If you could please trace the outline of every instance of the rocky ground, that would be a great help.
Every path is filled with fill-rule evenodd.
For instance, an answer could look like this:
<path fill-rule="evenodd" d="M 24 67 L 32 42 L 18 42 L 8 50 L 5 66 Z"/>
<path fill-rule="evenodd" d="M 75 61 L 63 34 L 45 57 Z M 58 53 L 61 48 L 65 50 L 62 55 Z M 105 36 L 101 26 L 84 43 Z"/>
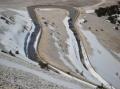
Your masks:
<path fill-rule="evenodd" d="M 29 61 L 25 61 L 25 60 L 10 56 L 6 54 L 0 52 L 0 86 L 1 84 L 0 89 L 84 89 L 94 89 L 94 87 L 86 84 L 82 82 L 79 82 L 72 78 L 67 77 L 64 75 L 57 73 L 54 72 L 49 70 L 41 69 L 39 65 L 38 64 L 33 62 L 33 63 Z"/>
<path fill-rule="evenodd" d="M 66 89 L 65 87 L 59 86 L 55 84 L 49 82 L 39 78 L 38 77 L 33 75 L 33 74 L 28 73 L 17 69 L 8 67 L 1 65 L 0 66 L 0 89 Z"/>

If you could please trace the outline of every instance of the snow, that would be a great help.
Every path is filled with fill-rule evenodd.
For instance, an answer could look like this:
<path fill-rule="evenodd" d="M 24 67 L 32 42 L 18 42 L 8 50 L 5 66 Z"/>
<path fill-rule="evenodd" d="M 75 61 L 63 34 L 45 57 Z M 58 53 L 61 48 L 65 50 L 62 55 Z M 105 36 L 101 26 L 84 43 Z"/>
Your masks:
<path fill-rule="evenodd" d="M 81 85 L 83 84 L 79 85 L 75 84 L 68 81 L 65 81 L 61 79 L 54 78 L 54 76 L 52 76 L 42 71 L 40 71 L 34 70 L 29 68 L 16 63 L 10 61 L 2 58 L 0 58 L 0 62 L 1 60 L 0 65 L 2 65 L 13 68 L 24 71 L 25 72 L 27 72 L 39 77 L 40 78 L 41 78 L 48 81 L 53 83 L 59 85 L 72 89 L 83 89 L 83 87 L 86 89 L 88 89 L 83 86 Z"/>
<path fill-rule="evenodd" d="M 30 17 L 28 12 L 27 11 L 19 10 L 11 9 L 7 9 L 13 11 L 14 11 L 18 13 L 23 17 L 24 17 L 24 20 L 25 18 L 28 23 L 27 24 L 28 28 L 29 26 L 28 30 L 29 30 L 27 34 L 28 34 L 26 48 L 27 51 L 28 49 L 27 50 L 29 43 L 31 39 L 30 40 L 32 33 L 33 33 L 35 29 L 35 25 L 33 23 L 31 18 Z M 34 44 L 34 48 L 36 49 L 38 40 L 41 32 L 39 32 L 37 38 L 36 36 L 36 40 Z M 26 55 L 27 57 L 27 52 Z"/>
<path fill-rule="evenodd" d="M 41 10 L 41 8 L 38 10 L 45 11 L 50 11 L 54 9 L 42 8 Z"/>
<path fill-rule="evenodd" d="M 85 19 L 81 19 L 80 22 L 81 24 L 84 23 Z"/>
<path fill-rule="evenodd" d="M 81 60 L 79 54 L 79 50 L 77 42 L 73 33 L 69 27 L 68 21 L 69 17 L 67 16 L 66 16 L 63 22 L 66 28 L 67 32 L 69 36 L 69 38 L 67 40 L 67 44 L 69 45 L 68 50 L 68 55 L 67 55 L 69 59 L 71 62 L 79 72 L 80 74 L 83 70 L 83 74 L 85 78 L 92 82 L 96 83 L 97 84 L 101 84 L 95 79 L 97 78 L 95 78 L 86 70 L 81 62 Z"/>
<path fill-rule="evenodd" d="M 16 15 L 15 17 L 14 15 L 15 21 L 17 23 L 13 24 L 9 24 L 11 25 L 5 24 L 5 22 L 4 22 L 1 20 L 0 20 L 2 24 L 1 26 L 0 24 L 1 30 L 6 29 L 6 30 L 3 35 L 2 33 L 0 36 L 2 39 L 1 40 L 1 44 L 3 44 L 5 46 L 6 50 L 9 50 L 7 51 L 12 50 L 14 52 L 17 50 L 19 50 L 20 53 L 24 55 L 25 55 L 23 49 L 20 48 L 24 48 L 24 40 L 22 39 L 25 39 L 25 35 L 27 34 L 26 30 L 24 33 L 22 31 L 24 30 L 23 27 L 26 23 L 26 22 L 20 19 L 22 18 L 18 15 Z"/>
<path fill-rule="evenodd" d="M 26 62 L 31 63 L 29 64 L 40 65 L 36 62 L 31 60 L 24 56 L 20 54 L 21 55 L 16 55 L 17 58 L 21 58 L 21 60 L 24 60 Z"/>
<path fill-rule="evenodd" d="M 90 44 L 91 48 L 93 49 L 93 53 L 92 55 L 88 55 L 90 60 L 89 61 L 86 61 L 86 63 L 90 68 L 90 64 L 91 63 L 93 67 L 94 67 L 96 72 L 100 74 L 103 77 L 101 77 L 93 71 L 91 70 L 90 70 L 92 74 L 98 78 L 99 80 L 100 81 L 107 86 L 110 87 L 110 85 L 105 81 L 107 81 L 115 87 L 119 88 L 120 87 L 119 84 L 120 80 L 116 77 L 115 78 L 115 74 L 116 72 L 120 73 L 120 64 L 110 53 L 110 52 L 101 45 L 93 33 L 88 30 L 85 30 L 83 29 L 81 23 L 80 25 L 78 21 L 78 25 L 80 28 L 80 30 L 84 35 L 87 39 L 87 40 Z M 88 62 L 90 61 L 90 63 Z"/>
<path fill-rule="evenodd" d="M 15 12 L 16 12 L 20 15 L 24 17 L 23 20 L 24 18 L 28 21 L 30 21 L 33 20 L 29 17 L 29 13 L 28 12 L 23 10 L 18 10 L 9 8 L 7 9 Z"/>
<path fill-rule="evenodd" d="M 34 45 L 35 50 L 37 50 L 37 46 L 39 39 L 39 38 L 41 34 L 41 30 L 40 30 L 36 38 Z"/>
<path fill-rule="evenodd" d="M 69 38 L 67 40 L 67 44 L 69 45 L 68 48 L 68 55 L 67 55 L 71 62 L 72 64 L 73 62 L 74 67 L 75 65 L 77 69 L 79 70 L 80 65 L 79 67 L 80 58 L 79 53 L 79 52 L 78 48 L 79 50 L 77 43 L 77 42 L 72 31 L 69 29 L 69 27 L 68 23 L 69 17 L 66 17 L 63 22 L 66 28 L 67 32 L 69 36 Z M 82 70 L 79 71 L 80 73 L 81 71 Z"/>
<path fill-rule="evenodd" d="M 120 53 L 114 52 L 116 51 L 111 51 L 113 54 L 120 58 Z"/>
<path fill-rule="evenodd" d="M 66 53 L 62 52 L 62 48 L 60 47 L 58 43 L 59 41 L 60 40 L 56 37 L 54 31 L 52 37 L 55 41 L 54 43 L 58 50 L 58 55 L 59 53 L 60 58 L 66 66 L 69 66 L 67 67 L 74 71 L 74 69 L 72 65 L 68 63 L 67 59 L 66 61 L 64 57 L 66 55 L 64 54 Z"/>
<path fill-rule="evenodd" d="M 78 81 L 84 84 L 88 85 L 92 87 L 97 87 L 91 84 L 81 80 L 75 77 L 69 75 L 55 68 L 51 66 L 52 68 L 56 70 L 61 74 L 67 77 Z"/>
<path fill-rule="evenodd" d="M 88 14 L 96 12 L 94 11 L 96 10 L 88 9 L 84 11 Z"/>
<path fill-rule="evenodd" d="M 48 11 L 57 10 L 59 8 L 37 8 L 38 11 Z"/>
<path fill-rule="evenodd" d="M 61 60 L 62 60 L 65 65 L 73 71 L 76 72 L 76 68 L 79 72 L 80 74 L 83 70 L 85 78 L 88 79 L 88 80 L 93 82 L 97 84 L 100 84 L 88 71 L 84 68 L 82 63 L 81 62 L 79 54 L 79 50 L 77 49 L 79 49 L 77 43 L 77 42 L 72 31 L 70 30 L 72 29 L 69 29 L 68 21 L 69 17 L 67 15 L 63 21 L 64 24 L 66 28 L 67 32 L 67 33 L 69 37 L 66 41 L 66 42 L 68 45 L 68 54 L 67 54 L 63 52 L 61 47 L 59 45 L 59 40 L 56 35 L 53 27 L 49 27 L 53 29 L 50 30 L 53 30 L 52 34 L 52 38 L 56 41 L 54 43 L 57 48 L 58 52 L 59 55 Z M 67 60 L 66 58 L 67 56 Z"/>
<path fill-rule="evenodd" d="M 10 18 L 7 18 L 11 16 L 8 14 L 5 15 L 9 16 L 5 18 L 9 20 L 7 21 L 11 21 L 11 23 L 9 24 L 5 23 L 5 21 L 1 19 L 0 20 L 0 25 L 1 23 L 0 27 L 0 29 L 1 27 L 0 32 L 2 31 L 4 33 L 0 33 L 0 44 L 4 45 L 4 48 L 0 48 L 2 50 L 6 50 L 8 53 L 11 49 L 12 53 L 16 54 L 15 53 L 16 51 L 20 51 L 18 52 L 20 53 L 15 56 L 22 58 L 21 59 L 25 58 L 27 61 L 29 60 L 30 63 L 32 61 L 29 59 L 27 60 L 25 50 L 27 50 L 31 35 L 35 28 L 35 27 L 30 17 L 29 16 L 28 12 L 26 11 L 11 9 L 7 9 L 7 11 L 5 10 L 5 12 L 3 10 L 3 13 L 8 12 L 6 11 L 12 12 L 16 12 L 17 13 L 12 15 L 12 16 L 15 20 L 15 22 L 9 19 Z M 36 40 L 37 42 L 38 38 L 38 36 Z M 35 45 L 36 47 L 36 42 Z M 0 16 L 2 16 L 1 14 Z M 26 45 L 26 49 L 25 47 Z M 34 63 L 33 61 L 32 63 Z"/>

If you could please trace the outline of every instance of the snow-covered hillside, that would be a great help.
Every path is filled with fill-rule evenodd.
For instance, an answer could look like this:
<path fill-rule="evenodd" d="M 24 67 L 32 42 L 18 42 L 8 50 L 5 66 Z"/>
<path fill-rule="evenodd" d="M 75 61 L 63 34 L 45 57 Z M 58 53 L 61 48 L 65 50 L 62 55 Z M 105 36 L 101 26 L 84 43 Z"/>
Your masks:
<path fill-rule="evenodd" d="M 118 89 L 120 85 L 119 86 L 120 79 L 116 76 L 115 76 L 117 72 L 119 75 L 120 71 L 120 64 L 118 60 L 109 52 L 111 51 L 109 51 L 101 44 L 97 38 L 90 30 L 86 30 L 83 26 L 84 25 L 80 24 L 81 20 L 80 22 L 81 19 L 80 18 L 77 25 L 79 26 L 79 30 L 83 33 L 89 43 L 91 48 L 92 48 L 93 52 L 92 50 L 93 53 L 92 54 L 88 54 L 89 59 L 86 59 L 85 61 L 88 67 L 90 72 L 100 81 L 105 85 L 110 88 L 112 85 L 117 89 Z M 95 72 L 92 68 L 91 70 L 92 66 L 95 70 Z"/>
<path fill-rule="evenodd" d="M 96 86 L 89 85 L 83 82 L 79 82 L 72 78 L 67 77 L 63 75 L 56 73 L 52 71 L 47 71 L 43 69 L 40 68 L 39 65 L 32 64 L 28 62 L 15 57 L 10 56 L 4 53 L 1 53 L 0 51 L 0 84 L 2 84 L 2 86 L 1 85 L 0 88 L 2 87 L 3 88 L 2 89 L 10 87 L 8 88 L 12 89 L 10 88 L 15 89 L 19 89 L 17 88 L 22 87 L 22 89 L 94 89 L 95 87 Z M 13 88 L 14 87 L 16 88 Z"/>
<path fill-rule="evenodd" d="M 29 42 L 30 38 L 30 35 L 33 30 L 34 30 L 34 26 L 31 19 L 30 18 L 27 12 L 26 11 L 22 11 L 11 9 L 7 9 L 9 10 L 4 10 L 1 12 L 0 13 L 0 48 L 2 51 L 10 53 L 10 52 L 15 55 L 16 53 L 19 57 L 23 57 L 24 56 L 25 58 L 26 54 L 25 51 L 27 50 L 27 46 Z"/>
<path fill-rule="evenodd" d="M 66 42 L 67 42 L 68 46 L 68 52 L 67 56 L 72 64 L 73 64 L 78 71 L 78 72 L 82 74 L 83 72 L 83 76 L 86 77 L 84 78 L 96 84 L 100 84 L 100 82 L 94 77 L 90 74 L 90 73 L 83 65 L 80 58 L 78 45 L 75 37 L 73 33 L 69 27 L 69 26 L 68 22 L 69 18 L 67 15 L 63 22 L 66 28 L 67 32 L 69 36 L 69 37 Z"/>

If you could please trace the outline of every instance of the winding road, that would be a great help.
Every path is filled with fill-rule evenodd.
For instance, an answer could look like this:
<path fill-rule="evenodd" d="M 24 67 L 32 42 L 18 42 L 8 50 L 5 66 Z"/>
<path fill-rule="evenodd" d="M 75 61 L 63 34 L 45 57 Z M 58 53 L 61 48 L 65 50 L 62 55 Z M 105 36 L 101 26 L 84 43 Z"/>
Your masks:
<path fill-rule="evenodd" d="M 70 7 L 61 6 L 57 6 L 53 5 L 55 6 L 49 5 L 39 5 L 35 6 L 32 6 L 28 7 L 28 11 L 30 15 L 30 16 L 32 19 L 35 25 L 35 32 L 33 32 L 33 35 L 35 36 L 31 36 L 31 40 L 32 39 L 29 46 L 28 47 L 28 57 L 33 60 L 38 61 L 37 59 L 41 58 L 40 57 L 36 55 L 38 55 L 37 50 L 35 50 L 35 48 L 33 46 L 35 39 L 37 36 L 39 31 L 43 29 L 41 29 L 42 27 L 40 29 L 40 24 L 38 22 L 36 15 L 34 11 L 35 8 L 46 8 L 50 7 L 55 8 L 59 8 L 68 10 L 70 14 L 69 16 L 73 19 L 73 24 L 75 25 L 75 21 L 76 22 L 78 18 L 80 13 L 77 9 Z M 80 39 L 78 35 L 75 33 L 77 33 L 76 30 L 76 28 L 74 27 L 72 30 L 75 35 L 79 48 L 79 53 L 82 60 L 81 60 L 85 68 L 89 69 L 91 73 L 91 70 L 93 74 L 95 77 L 99 77 L 97 76 L 101 77 L 94 71 L 94 70 L 90 65 L 89 61 L 86 62 L 88 63 L 85 63 L 82 52 L 80 43 Z M 74 77 L 75 79 L 84 81 L 90 84 L 92 84 L 96 86 L 99 86 L 95 84 L 94 84 L 89 81 L 83 80 L 85 79 L 80 79 L 75 76 L 68 74 L 64 71 L 59 69 L 60 68 L 57 68 L 54 66 L 48 63 L 47 63 L 50 68 L 56 71 L 58 71 L 62 73 L 62 74 L 66 74 L 68 76 Z M 105 0 L 104 0 L 98 4 L 97 4 L 93 6 L 97 6 L 103 3 Z M 104 84 L 105 83 L 103 78 L 101 82 Z M 39 61 L 40 63 L 40 64 L 42 63 L 43 65 L 43 61 Z M 41 37 L 39 37 L 39 39 L 38 44 L 39 42 Z M 97 79 L 100 80 L 100 78 Z M 108 83 L 107 86 L 108 88 Z M 109 87 L 111 87 L 110 85 Z"/>
<path fill-rule="evenodd" d="M 77 33 L 76 35 L 78 29 L 76 27 L 76 23 L 78 23 L 78 21 L 77 21 L 80 15 L 80 10 L 72 7 L 61 6 L 49 5 L 36 5 L 34 6 L 27 7 L 30 17 L 31 17 L 33 22 L 35 26 L 35 29 L 31 36 L 31 40 L 30 41 L 27 49 L 28 57 L 29 58 L 40 63 L 40 64 L 44 64 L 44 61 L 40 61 L 40 59 L 38 62 L 38 58 L 39 60 L 40 58 L 38 55 L 37 50 L 35 50 L 34 45 L 35 42 L 39 32 L 41 31 L 41 34 L 42 34 L 42 28 L 38 21 L 38 20 L 34 11 L 34 9 L 39 7 L 40 8 L 53 7 L 51 8 L 55 7 L 53 8 L 59 8 L 68 10 L 70 14 L 70 17 L 73 19 L 74 29 L 71 30 L 73 31 L 77 41 L 79 48 L 79 53 L 82 60 L 81 60 L 85 68 L 88 69 L 89 72 L 100 81 L 104 84 L 105 82 L 105 87 L 110 88 L 111 88 L 110 84 L 109 84 L 103 79 L 102 79 L 100 75 L 96 73 L 94 69 L 92 67 L 89 61 L 89 57 L 87 61 L 83 59 L 85 58 L 84 57 L 82 53 L 80 41 L 82 42 L 79 37 Z M 58 68 L 48 63 L 47 63 L 49 68 L 62 74 L 70 77 L 85 84 L 96 87 L 96 86 L 100 86 L 99 85 L 91 83 L 90 81 L 87 81 L 83 79 L 81 79 L 77 77 L 66 73 L 65 71 L 61 70 Z M 80 7 L 83 8 L 87 9 L 90 8 L 94 8 L 104 3 L 105 3 L 106 0 L 101 0 L 101 2 L 97 4 L 90 6 Z M 3 61 L 3 65 L 4 65 L 9 66 L 5 64 L 7 63 L 6 62 L 8 61 L 2 60 Z M 26 72 L 26 70 L 31 72 L 35 70 L 30 71 L 32 70 L 25 69 Z M 41 36 L 41 35 L 40 35 L 39 39 L 37 43 L 39 43 Z M 15 67 L 14 64 L 11 63 L 11 66 Z M 36 75 L 39 75 L 40 76 L 38 72 Z M 36 48 L 38 48 L 37 46 Z M 22 69 L 24 69 L 23 67 Z M 114 89 L 113 87 L 112 89 Z M 84 48 L 85 50 L 85 47 Z M 87 53 L 86 54 L 87 56 Z"/>
<path fill-rule="evenodd" d="M 95 77 L 102 83 L 106 85 L 103 85 L 108 88 L 111 88 L 110 84 L 105 81 L 100 75 L 96 73 L 94 69 L 92 67 L 89 61 L 89 57 L 88 60 L 84 60 L 84 59 L 81 48 L 80 39 L 77 33 L 76 24 L 78 22 L 77 19 L 78 19 L 80 15 L 80 11 L 79 10 L 72 7 L 61 6 L 49 5 L 38 5 L 36 6 L 32 6 L 28 7 L 28 10 L 29 14 L 33 21 L 35 25 L 35 30 L 32 35 L 31 38 L 32 39 L 30 43 L 29 42 L 28 51 L 28 57 L 33 60 L 38 61 L 39 58 L 41 58 L 37 55 L 39 55 L 35 49 L 33 45 L 35 40 L 37 36 L 39 31 L 41 30 L 41 35 L 42 33 L 42 28 L 39 23 L 35 13 L 34 10 L 36 8 L 50 8 L 48 7 L 52 8 L 50 7 L 55 8 L 59 8 L 68 10 L 70 14 L 69 17 L 73 19 L 74 28 L 70 30 L 74 31 L 73 32 L 76 38 L 79 48 L 79 53 L 82 60 L 81 60 L 85 68 L 87 68 L 90 73 Z M 97 85 L 89 81 L 83 80 L 85 79 L 80 79 L 77 77 L 66 73 L 65 71 L 61 70 L 58 68 L 48 63 L 47 63 L 49 68 L 55 71 L 59 71 L 58 72 L 70 77 L 71 77 L 79 81 L 83 81 L 85 83 L 95 86 L 100 86 L 98 85 Z M 87 7 L 88 8 L 96 7 L 104 3 L 107 0 L 102 0 L 101 2 L 95 5 Z M 39 61 L 40 64 L 44 64 L 44 62 L 43 61 Z M 39 42 L 41 37 L 39 37 L 38 44 Z M 36 48 L 38 48 L 37 46 Z M 114 89 L 113 87 L 112 89 Z"/>
<path fill-rule="evenodd" d="M 76 19 L 76 18 L 73 17 L 79 16 L 78 13 L 78 12 L 75 8 L 63 6 L 57 6 L 53 5 L 55 6 L 50 5 L 52 6 L 48 5 L 50 6 L 46 5 L 37 5 L 39 6 L 34 6 L 28 7 L 28 11 L 30 15 L 30 16 L 32 19 L 36 27 L 35 26 L 35 30 L 38 30 L 32 34 L 36 34 L 34 38 L 33 36 L 33 39 L 31 35 L 31 40 L 29 47 L 28 45 L 28 57 L 33 60 L 36 61 L 38 61 L 40 65 L 45 65 L 43 64 L 47 62 L 43 61 L 44 59 L 43 60 L 39 55 L 38 51 L 36 50 L 35 49 L 33 45 L 34 45 L 35 38 L 36 36 L 37 38 L 38 32 L 39 31 L 41 30 L 41 33 L 42 35 L 42 27 L 40 27 L 40 26 L 35 13 L 34 10 L 36 8 L 47 8 L 45 7 L 49 8 L 47 7 L 58 8 L 65 9 L 69 11 L 70 12 L 70 16 L 73 20 L 74 23 Z M 54 71 L 56 71 L 63 74 L 73 78 L 77 80 L 78 81 L 83 81 L 85 83 L 90 84 L 88 85 L 98 86 L 98 85 L 91 82 L 83 79 L 84 78 L 80 78 L 76 76 L 69 74 L 65 71 L 60 69 L 61 68 L 57 68 L 57 67 L 52 65 L 52 64 L 47 63 L 49 68 Z M 76 38 L 79 44 L 78 43 L 79 47 L 81 47 L 80 44 L 80 42 L 78 41 L 80 41 L 77 37 L 76 35 Z M 80 55 L 82 55 L 81 48 L 79 48 L 80 52 L 79 50 Z M 41 36 L 41 35 L 40 35 L 38 42 L 39 44 Z M 38 49 L 38 45 L 36 48 Z M 41 61 L 38 59 L 42 59 Z"/>

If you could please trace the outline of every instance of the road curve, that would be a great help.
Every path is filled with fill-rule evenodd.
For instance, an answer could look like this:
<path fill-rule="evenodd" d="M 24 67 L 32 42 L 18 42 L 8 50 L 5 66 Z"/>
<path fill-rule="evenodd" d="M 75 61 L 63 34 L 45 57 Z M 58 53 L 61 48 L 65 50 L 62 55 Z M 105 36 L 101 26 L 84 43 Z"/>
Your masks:
<path fill-rule="evenodd" d="M 34 24 L 36 25 L 35 30 L 39 30 L 38 31 L 43 29 L 39 26 L 37 18 L 34 11 L 35 8 L 42 8 L 49 7 L 56 8 L 57 7 L 58 8 L 65 9 L 69 10 L 70 14 L 71 12 L 70 17 L 72 17 L 74 20 L 75 23 L 76 18 L 73 17 L 79 16 L 78 15 L 77 11 L 78 12 L 75 8 L 63 6 L 52 6 L 48 5 L 50 6 L 46 5 L 41 5 L 43 6 L 39 5 L 38 6 L 34 6 L 28 7 L 28 11 L 30 15 L 30 16 L 33 20 Z M 55 71 L 60 72 L 63 74 L 68 75 L 66 76 L 70 76 L 75 79 L 79 81 L 81 81 L 85 83 L 86 84 L 87 84 L 91 85 L 95 87 L 95 86 L 99 86 L 98 85 L 91 82 L 83 79 L 84 78 L 79 78 L 76 76 L 72 76 L 74 75 L 69 74 L 65 71 L 58 68 L 48 63 L 47 63 L 49 68 Z M 28 57 L 33 60 L 38 62 L 43 65 L 45 62 L 46 61 L 40 60 L 42 61 L 38 61 L 38 60 L 43 58 L 39 57 L 37 49 L 36 51 L 33 46 L 33 45 L 30 44 L 28 47 L 29 47 L 28 50 Z M 40 40 L 40 36 L 38 42 L 38 44 Z M 81 43 L 79 41 L 81 40 L 78 40 L 78 43 Z M 80 53 L 83 53 L 81 51 L 80 51 Z M 31 39 L 33 38 L 30 39 L 32 40 L 35 38 Z M 79 47 L 81 47 L 80 45 Z M 34 49 L 34 51 L 32 50 Z M 83 54 L 81 54 L 79 54 L 81 55 Z"/>
<path fill-rule="evenodd" d="M 34 42 L 33 41 L 35 41 L 35 37 L 36 38 L 39 31 L 43 29 L 41 29 L 42 27 L 40 29 L 40 24 L 38 24 L 38 21 L 36 15 L 34 11 L 34 9 L 39 7 L 42 8 L 50 7 L 55 8 L 59 8 L 68 10 L 70 12 L 70 16 L 73 20 L 74 26 L 75 24 L 75 23 L 78 18 L 80 13 L 79 12 L 77 9 L 71 7 L 61 6 L 57 6 L 53 5 L 55 6 L 50 5 L 52 6 L 48 5 L 50 6 L 46 5 L 36 5 L 38 6 L 34 6 L 28 7 L 28 11 L 30 15 L 30 16 L 32 19 L 35 25 L 35 32 L 33 32 L 33 35 L 35 36 L 31 37 L 32 41 L 31 41 L 28 47 L 28 57 L 33 60 L 37 61 L 39 60 L 37 60 L 39 57 L 37 52 L 34 48 L 33 46 Z M 61 70 L 58 68 L 57 68 L 54 66 L 48 63 L 50 68 L 56 71 L 62 72 L 62 73 L 75 78 L 76 79 L 81 81 L 81 79 L 77 78 L 77 77 L 72 75 L 68 75 L 65 71 Z M 75 35 L 79 48 L 79 52 L 81 59 L 83 59 L 83 56 L 80 44 L 80 37 L 79 39 L 78 35 Z M 99 86 L 88 81 L 86 81 L 82 79 L 82 81 L 83 81 L 88 84 L 96 86 Z M 82 60 L 84 66 L 85 67 L 89 69 L 87 65 L 87 64 L 84 63 L 84 60 Z M 75 28 L 71 30 L 74 32 L 72 33 L 76 34 L 76 30 L 75 29 L 77 28 Z M 41 63 L 43 63 L 43 61 L 39 61 Z M 40 42 L 40 38 L 39 36 L 39 40 Z M 92 66 L 91 68 L 93 69 Z"/>
<path fill-rule="evenodd" d="M 99 75 L 94 69 L 91 64 L 89 60 L 89 57 L 87 53 L 86 48 L 85 48 L 83 39 L 80 33 L 79 36 L 81 38 L 81 42 L 83 46 L 83 49 L 87 58 L 82 60 L 84 61 L 83 62 L 84 64 L 92 75 L 100 81 L 106 88 L 111 89 L 115 89 L 113 85 L 112 87 L 111 84 L 110 84 Z M 97 4 L 91 6 L 81 7 L 78 9 L 77 7 L 79 14 L 79 15 L 75 25 L 79 26 L 80 25 L 79 18 L 81 15 L 80 16 L 81 12 L 84 13 L 86 12 L 82 10 L 84 9 L 85 10 L 89 9 L 88 10 L 92 8 L 96 8 L 101 5 L 105 3 L 107 1 L 105 0 L 101 0 L 101 2 Z M 77 28 L 79 34 L 80 31 L 78 30 L 81 28 Z"/>

